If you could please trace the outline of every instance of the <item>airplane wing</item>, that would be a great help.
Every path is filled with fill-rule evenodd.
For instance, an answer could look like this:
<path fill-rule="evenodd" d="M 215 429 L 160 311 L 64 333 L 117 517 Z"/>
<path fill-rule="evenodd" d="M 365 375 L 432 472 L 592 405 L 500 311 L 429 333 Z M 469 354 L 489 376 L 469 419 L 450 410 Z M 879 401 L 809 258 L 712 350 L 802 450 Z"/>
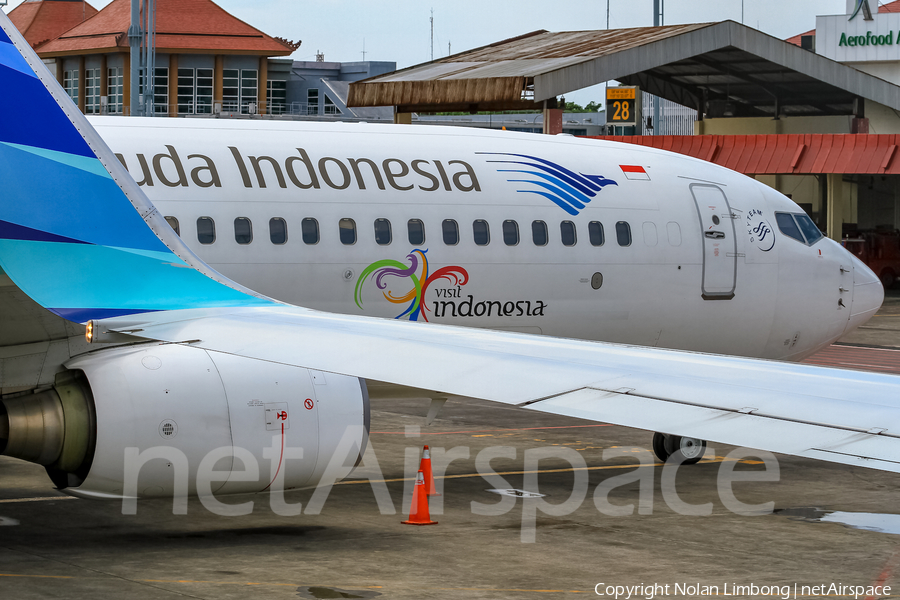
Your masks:
<path fill-rule="evenodd" d="M 842 463 L 900 472 L 900 377 L 796 364 L 455 327 L 330 314 L 295 306 L 175 311 L 153 315 L 147 322 L 118 325 L 115 318 L 93 324 L 98 331 L 123 333 L 166 342 L 188 344 L 212 351 L 359 377 L 455 395 L 485 399 L 541 411 Z"/>
<path fill-rule="evenodd" d="M 200 261 L 174 233 L 4 15 L 0 19 L 0 84 L 14 109 L 0 114 L 0 267 L 18 287 L 42 307 L 73 322 L 88 323 L 94 341 L 159 340 L 244 357 L 518 405 L 526 408 L 892 471 L 900 471 L 900 381 L 898 377 L 744 359 L 321 313 L 276 302 L 231 282 Z"/>

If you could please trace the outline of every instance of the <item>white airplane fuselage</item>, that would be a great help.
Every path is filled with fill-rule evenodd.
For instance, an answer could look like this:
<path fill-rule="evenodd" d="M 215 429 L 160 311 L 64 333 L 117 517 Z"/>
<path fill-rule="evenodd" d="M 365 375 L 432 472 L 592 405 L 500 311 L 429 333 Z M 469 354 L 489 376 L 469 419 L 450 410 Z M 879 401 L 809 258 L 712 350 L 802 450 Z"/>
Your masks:
<path fill-rule="evenodd" d="M 321 310 L 744 356 L 798 360 L 820 349 L 874 315 L 884 295 L 876 276 L 837 243 L 809 234 L 786 235 L 776 213 L 795 215 L 799 226 L 803 210 L 781 194 L 748 177 L 703 161 L 636 146 L 573 138 L 447 128 L 334 123 L 99 117 L 90 120 L 162 214 L 175 219 L 183 239 L 204 261 L 231 279 L 276 299 Z"/>

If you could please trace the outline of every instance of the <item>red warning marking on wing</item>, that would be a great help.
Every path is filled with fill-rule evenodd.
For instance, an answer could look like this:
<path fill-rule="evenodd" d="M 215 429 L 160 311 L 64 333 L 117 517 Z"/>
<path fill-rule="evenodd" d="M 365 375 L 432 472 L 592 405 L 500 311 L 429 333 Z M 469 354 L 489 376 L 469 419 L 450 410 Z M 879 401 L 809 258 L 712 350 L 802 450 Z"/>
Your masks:
<path fill-rule="evenodd" d="M 620 165 L 620 168 L 627 179 L 632 180 L 644 180 L 649 181 L 650 179 L 649 175 L 644 168 L 644 167 L 636 165 Z"/>

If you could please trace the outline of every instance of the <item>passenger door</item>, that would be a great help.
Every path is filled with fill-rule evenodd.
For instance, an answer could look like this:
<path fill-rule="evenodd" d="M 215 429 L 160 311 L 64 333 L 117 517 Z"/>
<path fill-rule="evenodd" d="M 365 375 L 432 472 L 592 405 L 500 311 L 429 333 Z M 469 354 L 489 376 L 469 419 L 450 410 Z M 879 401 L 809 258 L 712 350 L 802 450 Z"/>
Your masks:
<path fill-rule="evenodd" d="M 701 184 L 692 184 L 690 188 L 696 205 L 701 228 L 703 255 L 701 294 L 704 300 L 729 300 L 735 296 L 737 267 L 736 235 L 732 210 L 722 189 L 715 185 Z"/>

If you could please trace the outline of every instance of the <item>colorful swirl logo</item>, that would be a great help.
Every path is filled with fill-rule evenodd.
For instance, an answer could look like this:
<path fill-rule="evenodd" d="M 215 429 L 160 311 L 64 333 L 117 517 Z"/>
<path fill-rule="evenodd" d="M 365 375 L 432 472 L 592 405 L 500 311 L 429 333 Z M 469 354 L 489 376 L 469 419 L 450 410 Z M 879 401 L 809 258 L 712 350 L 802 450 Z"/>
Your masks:
<path fill-rule="evenodd" d="M 423 300 L 430 285 L 439 280 L 447 280 L 451 286 L 465 286 L 470 276 L 463 267 L 455 266 L 443 267 L 430 274 L 426 250 L 415 249 L 405 257 L 409 262 L 409 266 L 392 259 L 386 259 L 375 262 L 366 267 L 360 275 L 356 285 L 354 299 L 358 308 L 363 309 L 362 291 L 365 283 L 369 276 L 373 276 L 376 287 L 381 290 L 385 299 L 394 304 L 408 304 L 402 312 L 393 318 L 398 319 L 406 318 L 411 321 L 418 321 L 420 316 L 427 322 L 426 312 L 431 312 Z M 412 289 L 400 296 L 395 296 L 391 290 L 384 291 L 388 286 L 387 277 L 408 278 Z"/>
<path fill-rule="evenodd" d="M 508 182 L 530 184 L 539 189 L 521 189 L 516 192 L 537 194 L 550 200 L 569 214 L 575 216 L 607 185 L 618 185 L 616 181 L 597 175 L 588 175 L 575 172 L 556 163 L 533 156 L 520 154 L 479 152 L 479 154 L 514 157 L 526 160 L 490 160 L 486 162 L 521 165 L 529 169 L 497 169 L 501 173 L 514 173 L 528 175 L 530 178 L 520 178 L 508 179 Z"/>

